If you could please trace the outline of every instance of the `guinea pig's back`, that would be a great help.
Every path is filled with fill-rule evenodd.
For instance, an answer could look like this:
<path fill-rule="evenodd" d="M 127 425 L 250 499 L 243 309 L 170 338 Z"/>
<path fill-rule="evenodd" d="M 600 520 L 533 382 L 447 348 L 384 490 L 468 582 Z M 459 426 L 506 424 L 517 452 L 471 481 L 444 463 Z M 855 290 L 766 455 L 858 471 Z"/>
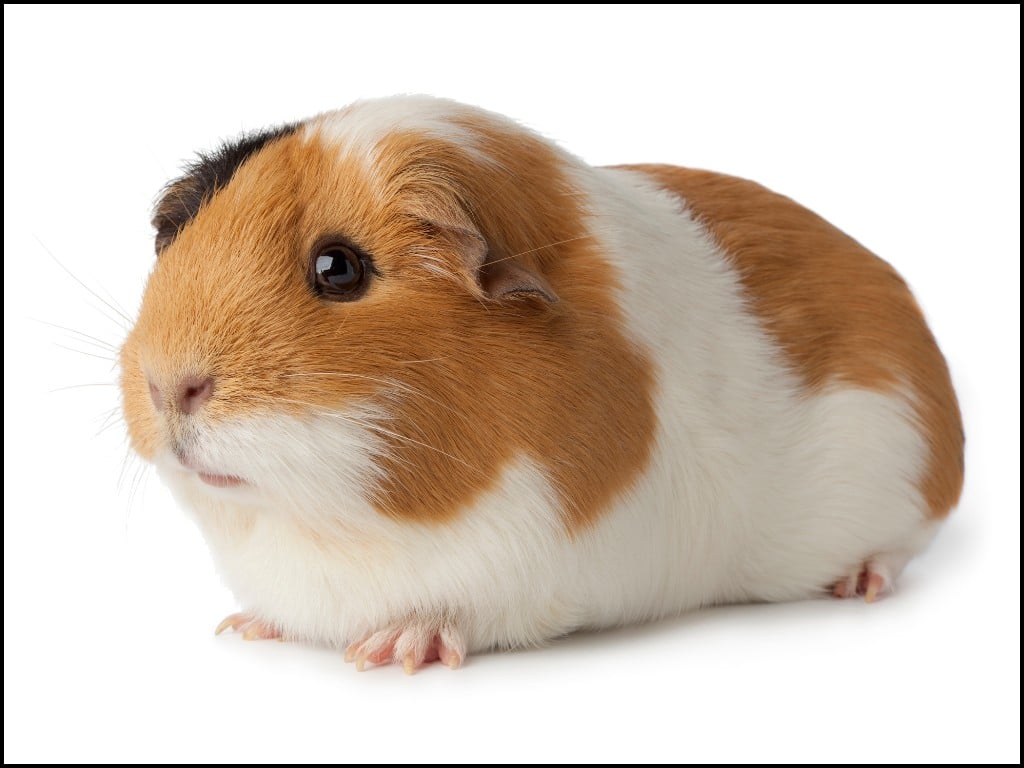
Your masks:
<path fill-rule="evenodd" d="M 703 224 L 735 268 L 752 310 L 785 354 L 786 360 L 809 392 L 820 392 L 832 384 L 884 392 L 903 391 L 912 398 L 921 433 L 929 447 L 928 465 L 920 485 L 932 517 L 944 517 L 958 501 L 963 479 L 963 432 L 959 410 L 947 365 L 918 305 L 904 281 L 890 265 L 820 217 L 800 205 L 753 182 L 716 173 L 665 166 L 635 166 L 684 200 L 688 210 Z"/>
<path fill-rule="evenodd" d="M 601 169 L 596 193 L 613 222 L 596 217 L 592 225 L 621 270 L 624 302 L 634 334 L 648 347 L 657 369 L 658 448 L 635 495 L 662 516 L 667 533 L 654 547 L 687 586 L 681 603 L 805 597 L 857 577 L 872 562 L 890 584 L 901 569 L 932 537 L 936 524 L 957 502 L 963 478 L 961 419 L 946 364 L 909 289 L 893 268 L 814 213 L 750 181 L 659 164 Z"/>

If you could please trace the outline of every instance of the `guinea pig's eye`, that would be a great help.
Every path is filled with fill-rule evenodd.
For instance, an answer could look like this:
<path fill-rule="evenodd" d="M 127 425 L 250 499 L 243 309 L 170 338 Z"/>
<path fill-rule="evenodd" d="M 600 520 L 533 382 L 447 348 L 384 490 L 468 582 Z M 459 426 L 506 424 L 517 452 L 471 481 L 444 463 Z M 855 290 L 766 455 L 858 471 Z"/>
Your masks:
<path fill-rule="evenodd" d="M 311 284 L 315 292 L 323 298 L 334 301 L 350 301 L 358 298 L 362 295 L 368 270 L 365 257 L 350 246 L 339 243 L 329 243 L 314 250 L 311 263 Z"/>

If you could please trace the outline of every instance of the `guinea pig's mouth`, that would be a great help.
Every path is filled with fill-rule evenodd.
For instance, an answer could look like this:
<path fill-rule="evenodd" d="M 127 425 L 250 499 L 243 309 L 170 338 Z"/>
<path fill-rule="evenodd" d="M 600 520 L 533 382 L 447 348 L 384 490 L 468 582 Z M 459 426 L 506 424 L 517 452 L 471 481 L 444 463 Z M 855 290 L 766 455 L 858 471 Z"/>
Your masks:
<path fill-rule="evenodd" d="M 246 484 L 244 480 L 236 476 L 215 474 L 201 471 L 197 471 L 196 474 L 202 482 L 214 487 L 233 487 Z"/>
<path fill-rule="evenodd" d="M 175 454 L 182 467 L 194 473 L 204 483 L 213 487 L 224 488 L 248 485 L 246 481 L 241 477 L 213 472 L 189 458 L 185 453 L 175 450 Z"/>

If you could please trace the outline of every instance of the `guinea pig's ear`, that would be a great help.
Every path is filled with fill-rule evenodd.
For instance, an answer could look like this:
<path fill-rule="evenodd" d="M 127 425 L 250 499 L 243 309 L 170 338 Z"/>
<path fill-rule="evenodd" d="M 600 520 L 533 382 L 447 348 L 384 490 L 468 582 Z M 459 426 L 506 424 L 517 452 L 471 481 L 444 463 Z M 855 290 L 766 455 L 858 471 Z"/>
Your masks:
<path fill-rule="evenodd" d="M 477 295 L 497 301 L 510 301 L 535 299 L 552 304 L 558 302 L 558 296 L 539 271 L 520 256 L 504 256 L 492 252 L 485 237 L 467 220 L 459 220 L 454 217 L 445 217 L 446 221 L 431 220 L 430 226 L 440 233 L 459 253 L 471 290 Z"/>
<path fill-rule="evenodd" d="M 558 297 L 544 278 L 537 272 L 517 263 L 514 257 L 500 257 L 484 262 L 477 270 L 479 285 L 490 298 L 501 300 L 509 300 L 523 298 L 538 298 L 550 303 L 557 303 Z"/>
<path fill-rule="evenodd" d="M 499 301 L 511 301 L 517 299 L 542 299 L 550 304 L 557 302 L 558 297 L 540 272 L 525 265 L 516 256 L 503 256 L 494 253 L 487 246 L 487 241 L 475 227 L 462 225 L 441 226 L 448 240 L 455 245 L 461 256 L 474 293 Z"/>

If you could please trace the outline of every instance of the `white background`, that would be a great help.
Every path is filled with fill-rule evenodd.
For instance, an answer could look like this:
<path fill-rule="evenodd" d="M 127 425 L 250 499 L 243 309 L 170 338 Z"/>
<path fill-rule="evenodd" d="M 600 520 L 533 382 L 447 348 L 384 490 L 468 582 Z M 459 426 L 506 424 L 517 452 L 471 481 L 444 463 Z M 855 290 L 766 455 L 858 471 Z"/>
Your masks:
<path fill-rule="evenodd" d="M 1019 7 L 878 9 L 536 8 L 4 8 L 4 759 L 22 760 L 445 761 L 484 760 L 985 760 L 1019 761 Z M 48 251 L 97 292 L 133 314 L 153 258 L 148 216 L 155 193 L 192 152 L 238 132 L 397 92 L 426 92 L 471 102 L 519 118 L 594 163 L 656 161 L 711 168 L 757 179 L 815 209 L 897 266 L 915 289 L 950 362 L 966 418 L 968 476 L 963 502 L 930 551 L 910 566 L 896 595 L 873 606 L 841 601 L 715 609 L 645 627 L 574 637 L 542 650 L 475 656 L 457 673 L 436 666 L 409 678 L 393 667 L 358 673 L 336 653 L 292 644 L 246 642 L 211 630 L 235 605 L 211 566 L 203 541 L 155 478 L 128 459 L 117 416 L 97 435 L 118 398 L 108 350 L 51 322 L 117 345 L 124 331 L 111 312 L 60 269 Z"/>

